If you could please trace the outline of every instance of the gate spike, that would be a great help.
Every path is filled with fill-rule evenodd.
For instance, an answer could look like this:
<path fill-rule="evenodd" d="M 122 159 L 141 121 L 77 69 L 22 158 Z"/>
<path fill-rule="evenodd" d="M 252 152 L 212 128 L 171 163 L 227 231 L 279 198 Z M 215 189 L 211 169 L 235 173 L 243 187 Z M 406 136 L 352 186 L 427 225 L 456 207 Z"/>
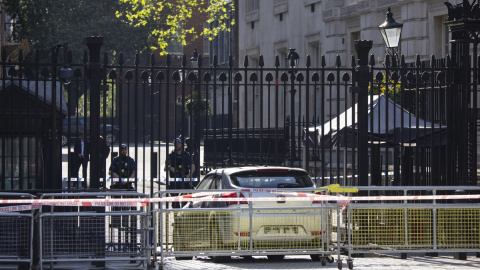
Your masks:
<path fill-rule="evenodd" d="M 264 67 L 264 60 L 263 55 L 260 55 L 259 60 L 259 65 L 260 67 Z"/>
<path fill-rule="evenodd" d="M 432 54 L 431 57 L 431 64 L 430 62 L 431 67 L 436 67 L 436 60 L 435 55 Z"/>
<path fill-rule="evenodd" d="M 218 58 L 216 54 L 215 54 L 213 58 L 213 67 L 216 68 L 218 64 Z"/>
<path fill-rule="evenodd" d="M 306 66 L 308 69 L 311 65 L 311 60 L 310 55 L 307 55 Z"/>
<path fill-rule="evenodd" d="M 182 58 L 182 67 L 186 67 L 187 65 L 186 55 L 184 54 Z"/>
<path fill-rule="evenodd" d="M 233 57 L 230 53 L 229 58 L 229 68 L 232 68 L 233 66 Z"/>
<path fill-rule="evenodd" d="M 336 60 L 336 66 L 337 68 L 341 67 L 341 60 L 340 55 L 337 55 Z"/>
<path fill-rule="evenodd" d="M 402 53 L 401 58 L 401 67 L 405 67 L 406 66 L 405 57 Z"/>
<path fill-rule="evenodd" d="M 322 60 L 321 65 L 322 67 L 326 67 L 326 64 L 325 55 L 322 55 L 322 59 L 321 62 Z"/>
<path fill-rule="evenodd" d="M 171 58 L 170 54 L 167 54 L 166 57 L 166 66 L 169 67 L 171 66 Z"/>
<path fill-rule="evenodd" d="M 386 67 L 390 67 L 391 64 L 390 59 L 390 55 L 388 54 L 386 55 L 385 56 L 385 65 Z"/>
<path fill-rule="evenodd" d="M 280 66 L 279 57 L 280 56 L 276 55 L 275 60 L 275 67 L 278 68 Z"/>
<path fill-rule="evenodd" d="M 356 60 L 355 55 L 351 55 L 351 65 L 352 69 L 354 67 L 356 67 L 356 62 L 355 64 Z"/>
<path fill-rule="evenodd" d="M 374 54 L 371 54 L 370 57 L 370 61 L 369 65 L 373 67 L 374 65 L 375 67 L 376 61 L 375 63 L 375 58 Z"/>
<path fill-rule="evenodd" d="M 203 63 L 203 59 L 201 53 L 198 57 L 198 67 L 201 67 Z"/>
<path fill-rule="evenodd" d="M 155 57 L 153 53 L 152 53 L 150 57 L 150 65 L 153 66 L 155 65 Z"/>
<path fill-rule="evenodd" d="M 421 62 L 420 57 L 417 53 L 416 58 L 416 64 L 415 62 L 416 67 L 420 67 L 421 66 Z"/>
<path fill-rule="evenodd" d="M 248 67 L 249 63 L 248 65 L 248 57 L 249 56 L 245 55 L 244 60 L 244 67 Z"/>
<path fill-rule="evenodd" d="M 135 56 L 135 60 L 134 61 L 135 65 L 139 66 L 138 65 L 140 64 L 139 53 L 136 53 Z"/>

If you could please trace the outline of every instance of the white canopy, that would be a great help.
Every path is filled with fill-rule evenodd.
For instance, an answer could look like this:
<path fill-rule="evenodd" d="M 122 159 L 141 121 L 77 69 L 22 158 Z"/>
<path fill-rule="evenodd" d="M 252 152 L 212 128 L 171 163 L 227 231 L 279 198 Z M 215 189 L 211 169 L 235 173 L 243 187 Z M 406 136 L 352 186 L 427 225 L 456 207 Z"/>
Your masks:
<path fill-rule="evenodd" d="M 368 122 L 369 142 L 396 145 L 404 143 L 413 143 L 417 146 L 433 146 L 444 145 L 446 142 L 446 127 L 439 124 L 435 124 L 416 117 L 385 96 L 386 95 L 374 95 L 372 101 L 369 96 L 368 113 Z M 358 103 L 335 118 L 323 124 L 310 127 L 306 130 L 308 142 L 309 144 L 327 148 L 335 146 L 356 147 L 357 143 L 358 115 Z"/>

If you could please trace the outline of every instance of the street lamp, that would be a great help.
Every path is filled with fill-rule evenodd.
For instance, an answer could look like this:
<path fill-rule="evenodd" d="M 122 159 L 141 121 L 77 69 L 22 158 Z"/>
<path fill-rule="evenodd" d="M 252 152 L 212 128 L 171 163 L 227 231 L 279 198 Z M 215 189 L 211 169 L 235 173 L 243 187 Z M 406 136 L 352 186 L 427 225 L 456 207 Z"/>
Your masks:
<path fill-rule="evenodd" d="M 70 67 L 71 58 L 71 54 L 68 49 L 68 44 L 64 43 L 63 47 L 64 51 L 64 63 L 63 67 L 59 70 L 58 75 L 58 76 L 64 85 L 68 85 L 71 81 L 71 80 L 74 76 L 74 72 L 73 71 Z"/>
<path fill-rule="evenodd" d="M 299 55 L 294 48 L 290 48 L 290 52 L 287 56 L 291 70 L 289 71 L 290 75 L 291 83 L 291 92 L 290 90 L 291 98 L 291 106 L 290 121 L 291 127 L 290 125 L 291 130 L 290 132 L 291 136 L 290 140 L 291 154 L 291 166 L 293 166 L 293 162 L 296 158 L 296 151 L 295 146 L 296 148 L 295 135 L 295 94 L 296 90 L 294 88 L 295 81 L 297 69 L 299 64 Z"/>
<path fill-rule="evenodd" d="M 390 7 L 388 7 L 388 11 L 386 14 L 386 19 L 384 23 L 379 26 L 379 29 L 386 44 L 387 49 L 387 53 L 393 56 L 396 52 L 399 45 L 400 39 L 403 23 L 398 23 L 393 19 L 393 15 L 391 11 Z"/>
<path fill-rule="evenodd" d="M 299 55 L 295 50 L 297 49 L 293 48 L 288 49 L 290 50 L 289 55 L 288 53 L 287 58 L 289 61 L 289 66 L 293 69 L 294 73 L 298 67 L 299 63 Z"/>

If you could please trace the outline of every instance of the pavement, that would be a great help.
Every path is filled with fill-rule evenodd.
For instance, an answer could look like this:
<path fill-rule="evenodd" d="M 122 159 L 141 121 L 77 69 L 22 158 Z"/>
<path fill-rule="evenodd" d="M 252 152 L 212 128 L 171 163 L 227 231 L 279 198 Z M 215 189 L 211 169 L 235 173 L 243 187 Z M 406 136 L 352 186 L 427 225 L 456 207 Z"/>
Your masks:
<path fill-rule="evenodd" d="M 205 256 L 200 256 L 190 260 L 177 261 L 172 257 L 165 258 L 163 267 L 162 268 L 159 261 L 155 270 L 237 270 L 241 269 L 256 270 L 286 270 L 339 269 L 337 263 L 337 255 L 334 263 L 328 263 L 323 267 L 319 261 L 312 261 L 309 256 L 293 255 L 287 256 L 282 260 L 276 261 L 268 260 L 266 256 L 256 256 L 250 259 L 234 256 L 226 263 L 213 263 L 211 259 Z M 433 257 L 415 253 L 410 255 L 405 259 L 401 259 L 399 254 L 366 254 L 361 258 L 353 258 L 353 270 L 429 270 L 433 269 L 440 270 L 467 270 L 480 269 L 480 258 L 477 258 L 475 253 L 469 253 L 466 260 L 453 259 L 453 253 L 439 253 L 439 257 Z M 104 268 L 95 267 L 87 260 L 79 262 L 62 262 L 51 264 L 45 264 L 42 269 L 67 270 L 131 270 L 146 269 L 143 264 L 139 264 L 134 262 L 108 261 Z M 342 269 L 349 269 L 347 263 L 347 257 L 342 255 Z M 0 264 L 0 269 L 7 269 L 12 270 L 17 268 L 17 266 Z"/>
<path fill-rule="evenodd" d="M 177 261 L 172 258 L 167 258 L 162 270 L 208 270 L 232 270 L 245 269 L 254 270 L 277 269 L 281 270 L 294 269 L 298 270 L 317 269 L 338 269 L 336 257 L 334 263 L 328 263 L 323 267 L 320 262 L 313 262 L 309 256 L 286 256 L 282 261 L 270 261 L 266 257 L 258 256 L 249 260 L 241 257 L 233 257 L 228 263 L 214 263 L 207 257 L 198 257 L 193 260 L 187 261 Z M 466 270 L 471 269 L 480 269 L 480 258 L 476 258 L 475 253 L 469 253 L 466 260 L 458 260 L 453 258 L 453 254 L 444 254 L 440 253 L 438 257 L 431 257 L 418 254 L 408 256 L 407 259 L 401 259 L 399 254 L 384 255 L 372 254 L 367 254 L 362 258 L 353 258 L 353 269 L 362 270 L 429 270 L 439 268 L 443 270 L 458 269 Z M 347 256 L 342 256 L 342 269 L 349 269 L 347 263 Z"/>

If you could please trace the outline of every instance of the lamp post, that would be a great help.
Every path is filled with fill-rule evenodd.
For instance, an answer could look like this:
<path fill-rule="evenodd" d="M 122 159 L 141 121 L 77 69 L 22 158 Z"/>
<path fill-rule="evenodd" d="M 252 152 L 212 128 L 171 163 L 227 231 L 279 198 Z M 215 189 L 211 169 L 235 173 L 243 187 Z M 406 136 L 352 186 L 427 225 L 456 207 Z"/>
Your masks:
<path fill-rule="evenodd" d="M 398 48 L 400 41 L 401 34 L 403 26 L 403 23 L 397 23 L 393 18 L 393 14 L 391 11 L 390 7 L 388 7 L 388 11 L 386 14 L 386 19 L 383 24 L 379 25 L 379 29 L 386 44 L 387 49 L 386 50 L 388 54 L 392 56 L 396 56 L 398 52 Z"/>
<path fill-rule="evenodd" d="M 193 90 L 190 94 L 190 98 L 189 102 L 190 108 L 189 107 L 191 126 L 191 135 L 189 141 L 185 140 L 185 145 L 188 149 L 194 162 L 196 171 L 199 171 L 199 147 L 198 149 L 200 138 L 200 124 L 199 126 L 200 119 L 201 109 L 200 103 L 202 102 L 201 97 L 199 84 L 199 72 L 198 68 L 202 66 L 202 58 L 198 54 L 197 48 L 195 48 L 193 55 L 190 59 L 191 66 L 193 70 L 189 75 L 189 79 L 193 85 L 194 83 Z M 197 173 L 195 172 L 191 176 L 191 188 L 193 188 L 192 183 L 193 179 Z"/>
<path fill-rule="evenodd" d="M 195 99 L 194 92 L 198 91 L 197 90 L 197 85 L 196 85 L 198 80 L 197 75 L 198 77 L 198 53 L 197 48 L 195 48 L 193 54 L 193 55 L 190 59 L 190 65 L 192 69 L 192 70 L 188 75 L 188 79 L 190 82 L 191 87 L 190 90 L 190 100 L 189 102 L 192 110 L 191 111 L 188 107 L 187 109 L 190 115 L 189 133 L 190 137 L 191 137 L 195 136 L 194 123 L 196 119 L 192 119 L 196 116 L 196 110 L 195 112 L 196 106 L 192 106 L 192 102 L 195 102 L 194 97 Z"/>
<path fill-rule="evenodd" d="M 300 57 L 294 48 L 290 48 L 290 52 L 287 56 L 287 60 L 289 61 L 289 65 L 291 69 L 289 72 L 291 81 L 291 92 L 290 90 L 291 97 L 290 104 L 291 108 L 290 117 L 290 127 L 291 131 L 290 132 L 291 136 L 290 140 L 291 154 L 291 166 L 293 166 L 293 163 L 296 158 L 296 151 L 295 146 L 296 148 L 295 135 L 295 95 L 296 91 L 294 88 L 295 80 Z"/>

